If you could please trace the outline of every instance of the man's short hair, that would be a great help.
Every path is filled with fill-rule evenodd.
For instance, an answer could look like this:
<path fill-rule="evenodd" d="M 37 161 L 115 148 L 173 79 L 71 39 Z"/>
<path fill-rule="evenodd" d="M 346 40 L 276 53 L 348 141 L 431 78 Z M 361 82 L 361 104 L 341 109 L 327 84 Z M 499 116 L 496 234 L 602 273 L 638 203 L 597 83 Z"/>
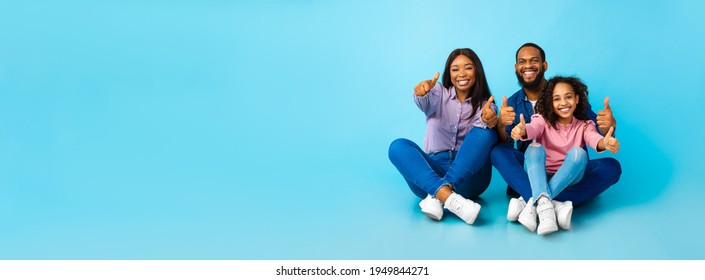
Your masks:
<path fill-rule="evenodd" d="M 545 62 L 546 60 L 545 52 L 544 51 L 541 47 L 534 43 L 529 42 L 522 45 L 522 46 L 517 49 L 515 56 L 515 60 L 517 59 L 518 53 L 521 49 L 528 46 L 528 47 L 532 47 L 538 49 L 540 52 L 540 56 L 542 60 L 542 62 Z"/>

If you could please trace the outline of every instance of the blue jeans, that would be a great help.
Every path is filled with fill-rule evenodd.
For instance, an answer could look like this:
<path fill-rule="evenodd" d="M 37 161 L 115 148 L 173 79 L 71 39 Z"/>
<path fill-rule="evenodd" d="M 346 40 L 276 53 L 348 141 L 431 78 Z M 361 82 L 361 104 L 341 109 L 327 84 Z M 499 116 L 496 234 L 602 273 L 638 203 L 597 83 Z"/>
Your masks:
<path fill-rule="evenodd" d="M 572 201 L 575 206 L 584 203 L 597 196 L 611 186 L 618 182 L 622 172 L 620 163 L 613 158 L 601 158 L 597 159 L 588 160 L 584 172 L 583 179 L 579 182 L 566 188 L 557 196 L 553 199 L 560 201 Z M 491 153 L 491 160 L 493 165 L 510 187 L 522 196 L 526 200 L 533 196 L 528 175 L 524 168 L 524 153 L 517 150 L 511 145 L 500 143 L 495 146 Z"/>
<path fill-rule="evenodd" d="M 486 190 L 491 179 L 491 165 L 489 161 L 489 155 L 492 147 L 496 142 L 497 137 L 495 129 L 472 128 L 466 136 L 463 143 L 457 152 L 450 151 L 427 154 L 415 143 L 407 139 L 396 139 L 390 145 L 388 154 L 391 162 L 400 172 L 415 195 L 424 199 L 428 194 L 434 195 L 444 185 L 453 184 L 453 191 L 467 198 L 477 197 Z"/>
<path fill-rule="evenodd" d="M 566 155 L 563 163 L 554 175 L 548 181 L 547 176 L 551 176 L 546 171 L 546 152 L 544 147 L 539 144 L 530 144 L 526 151 L 525 170 L 528 175 L 533 197 L 535 202 L 542 195 L 546 196 L 550 201 L 559 194 L 567 187 L 578 183 L 583 177 L 587 161 L 587 152 L 580 147 L 573 147 Z"/>

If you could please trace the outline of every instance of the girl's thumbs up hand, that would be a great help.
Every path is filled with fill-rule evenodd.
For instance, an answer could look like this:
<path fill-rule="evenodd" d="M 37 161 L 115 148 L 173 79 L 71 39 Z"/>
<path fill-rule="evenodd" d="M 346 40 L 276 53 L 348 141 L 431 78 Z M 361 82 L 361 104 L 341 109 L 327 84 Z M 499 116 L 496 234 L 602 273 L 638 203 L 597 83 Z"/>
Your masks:
<path fill-rule="evenodd" d="M 521 140 L 526 134 L 526 127 L 525 129 L 526 124 L 524 119 L 523 114 L 520 114 L 520 122 L 512 129 L 511 134 L 512 139 L 517 140 Z"/>
<path fill-rule="evenodd" d="M 608 150 L 615 154 L 619 151 L 620 145 L 619 141 L 616 138 L 612 137 L 614 131 L 614 127 L 610 127 L 609 131 L 608 132 L 605 136 L 603 140 L 603 142 L 605 150 Z"/>

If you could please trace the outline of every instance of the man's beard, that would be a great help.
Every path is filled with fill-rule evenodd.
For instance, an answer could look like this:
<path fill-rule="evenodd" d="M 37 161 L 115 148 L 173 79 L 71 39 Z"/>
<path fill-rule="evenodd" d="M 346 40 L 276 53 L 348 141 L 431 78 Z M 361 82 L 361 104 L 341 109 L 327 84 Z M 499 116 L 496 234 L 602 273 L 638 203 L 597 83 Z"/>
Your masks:
<path fill-rule="evenodd" d="M 519 84 L 526 89 L 530 90 L 534 90 L 538 89 L 540 85 L 544 78 L 544 70 L 539 68 L 537 76 L 534 80 L 533 82 L 525 82 L 520 72 L 515 72 Z"/>

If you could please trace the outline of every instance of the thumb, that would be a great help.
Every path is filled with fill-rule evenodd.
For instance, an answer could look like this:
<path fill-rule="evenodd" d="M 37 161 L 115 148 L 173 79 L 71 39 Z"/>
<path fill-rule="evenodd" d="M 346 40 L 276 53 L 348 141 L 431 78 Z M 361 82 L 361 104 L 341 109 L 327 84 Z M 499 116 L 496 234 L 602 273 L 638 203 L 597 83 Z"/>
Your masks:
<path fill-rule="evenodd" d="M 491 96 L 487 101 L 484 107 L 485 109 L 489 109 L 490 108 L 490 104 L 494 103 L 494 96 Z"/>
<path fill-rule="evenodd" d="M 609 130 L 605 136 L 605 138 L 611 138 L 614 131 L 614 127 L 610 127 L 610 129 Z"/>
<path fill-rule="evenodd" d="M 609 104 L 609 97 L 606 97 L 604 100 L 604 109 L 607 110 L 611 110 L 611 108 Z"/>
<path fill-rule="evenodd" d="M 503 96 L 503 100 L 502 107 L 507 107 L 508 105 L 508 101 L 506 96 Z"/>
<path fill-rule="evenodd" d="M 435 87 L 435 83 L 436 84 L 438 79 L 439 79 L 440 74 L 438 71 L 434 76 L 433 80 L 432 78 L 432 83 Z"/>
<path fill-rule="evenodd" d="M 520 114 L 520 124 L 523 125 L 525 124 L 525 120 L 523 114 Z"/>

